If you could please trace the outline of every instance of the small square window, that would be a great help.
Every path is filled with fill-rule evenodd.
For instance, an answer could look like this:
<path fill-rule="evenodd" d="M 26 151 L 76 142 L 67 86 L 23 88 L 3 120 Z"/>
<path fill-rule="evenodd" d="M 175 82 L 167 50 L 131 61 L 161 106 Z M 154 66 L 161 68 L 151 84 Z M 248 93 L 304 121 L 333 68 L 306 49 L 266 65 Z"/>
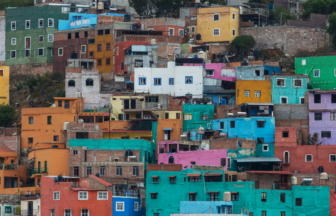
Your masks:
<path fill-rule="evenodd" d="M 142 77 L 140 77 L 139 80 L 139 85 L 146 85 L 146 78 Z"/>
<path fill-rule="evenodd" d="M 280 100 L 281 104 L 287 104 L 288 102 L 288 98 L 286 97 L 280 97 L 281 102 Z"/>
<path fill-rule="evenodd" d="M 15 59 L 16 57 L 16 51 L 12 51 L 14 50 L 10 51 L 10 57 L 11 59 Z"/>
<path fill-rule="evenodd" d="M 244 90 L 244 97 L 250 97 L 250 91 L 248 90 Z"/>
<path fill-rule="evenodd" d="M 81 200 L 88 200 L 88 192 L 86 191 L 79 191 L 78 194 L 78 199 Z"/>
<path fill-rule="evenodd" d="M 313 162 L 313 156 L 310 154 L 309 154 L 305 156 L 305 162 Z"/>
<path fill-rule="evenodd" d="M 255 76 L 260 76 L 261 75 L 260 70 L 255 70 Z"/>
<path fill-rule="evenodd" d="M 54 141 L 59 141 L 59 136 L 57 135 L 58 136 L 54 136 Z"/>
<path fill-rule="evenodd" d="M 60 200 L 60 192 L 53 192 L 53 200 Z"/>
<path fill-rule="evenodd" d="M 320 77 L 320 70 L 318 69 L 316 70 L 314 70 L 314 77 Z"/>
<path fill-rule="evenodd" d="M 92 50 L 90 53 L 89 51 L 89 56 L 92 57 L 94 56 L 94 52 Z"/>
<path fill-rule="evenodd" d="M 263 144 L 264 142 L 264 138 L 257 138 L 257 144 Z"/>
<path fill-rule="evenodd" d="M 154 85 L 156 86 L 160 86 L 161 84 L 161 78 L 154 78 Z"/>
<path fill-rule="evenodd" d="M 255 96 L 256 98 L 260 98 L 261 96 L 261 91 L 255 91 Z"/>
<path fill-rule="evenodd" d="M 283 131 L 282 134 L 283 139 L 284 138 L 288 138 L 289 136 L 289 131 Z"/>
<path fill-rule="evenodd" d="M 306 65 L 306 59 L 302 59 L 302 64 L 303 66 Z"/>
<path fill-rule="evenodd" d="M 322 113 L 320 112 L 315 112 L 314 115 L 314 120 L 317 121 L 322 121 Z"/>
<path fill-rule="evenodd" d="M 314 94 L 314 103 L 321 103 L 321 94 Z"/>
<path fill-rule="evenodd" d="M 29 117 L 29 124 L 34 124 L 34 117 Z"/>
<path fill-rule="evenodd" d="M 124 211 L 124 202 L 116 202 L 116 211 Z"/>
<path fill-rule="evenodd" d="M 329 156 L 329 162 L 336 162 L 336 154 L 332 154 L 330 155 Z"/>
<path fill-rule="evenodd" d="M 160 178 L 156 177 L 151 178 L 153 179 L 153 183 L 159 183 L 159 179 Z"/>
<path fill-rule="evenodd" d="M 40 56 L 44 56 L 44 48 L 39 48 L 38 51 L 38 55 Z"/>
<path fill-rule="evenodd" d="M 267 144 L 263 144 L 262 147 L 262 151 L 264 152 L 268 152 L 269 150 L 269 145 Z"/>
<path fill-rule="evenodd" d="M 298 206 L 302 206 L 302 198 L 296 198 L 296 200 L 295 205 Z"/>
<path fill-rule="evenodd" d="M 39 28 L 43 28 L 44 26 L 44 19 L 39 19 L 38 22 L 38 26 Z"/>
<path fill-rule="evenodd" d="M 213 21 L 219 21 L 219 14 L 214 14 L 213 17 Z"/>
<path fill-rule="evenodd" d="M 108 192 L 98 192 L 98 195 L 97 200 L 108 200 Z"/>
<path fill-rule="evenodd" d="M 78 155 L 78 150 L 73 150 L 73 155 Z"/>
<path fill-rule="evenodd" d="M 330 121 L 336 121 L 336 113 L 335 112 L 331 112 L 330 115 Z"/>
<path fill-rule="evenodd" d="M 276 79 L 276 86 L 279 87 L 285 87 L 285 79 Z"/>
<path fill-rule="evenodd" d="M 265 128 L 265 121 L 261 120 L 257 120 L 257 128 Z"/>
<path fill-rule="evenodd" d="M 30 137 L 28 139 L 28 144 L 33 144 L 33 139 L 34 138 Z"/>
<path fill-rule="evenodd" d="M 105 35 L 106 35 L 110 34 L 110 29 L 105 29 Z"/>
<path fill-rule="evenodd" d="M 193 84 L 193 77 L 191 76 L 186 76 L 185 79 L 185 83 L 188 84 Z"/>
<path fill-rule="evenodd" d="M 11 38 L 11 45 L 16 45 L 16 38 Z"/>
<path fill-rule="evenodd" d="M 294 79 L 294 87 L 302 87 L 302 80 L 300 79 Z"/>
<path fill-rule="evenodd" d="M 331 131 L 321 131 L 321 138 L 331 138 Z"/>
<path fill-rule="evenodd" d="M 220 34 L 220 29 L 217 28 L 213 30 L 213 35 L 215 36 L 219 36 Z"/>
<path fill-rule="evenodd" d="M 214 70 L 212 69 L 206 69 L 206 75 L 209 76 L 213 76 L 214 74 Z"/>
<path fill-rule="evenodd" d="M 157 199 L 157 193 L 151 193 L 151 199 Z"/>

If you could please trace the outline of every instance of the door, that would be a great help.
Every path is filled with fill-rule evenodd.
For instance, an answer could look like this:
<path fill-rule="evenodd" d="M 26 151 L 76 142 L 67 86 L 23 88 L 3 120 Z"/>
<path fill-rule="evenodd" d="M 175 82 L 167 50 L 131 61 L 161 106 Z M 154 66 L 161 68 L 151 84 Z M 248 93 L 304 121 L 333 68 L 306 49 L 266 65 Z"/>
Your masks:
<path fill-rule="evenodd" d="M 33 201 L 28 201 L 28 208 L 27 209 L 28 211 L 27 214 L 28 212 L 27 216 L 33 216 Z"/>
<path fill-rule="evenodd" d="M 131 100 L 131 109 L 136 109 L 136 100 Z"/>
<path fill-rule="evenodd" d="M 45 166 L 44 171 L 47 172 L 47 161 L 45 161 Z"/>
<path fill-rule="evenodd" d="M 124 100 L 124 109 L 129 109 L 129 100 Z"/>
<path fill-rule="evenodd" d="M 39 165 L 41 165 L 39 161 L 38 163 L 38 173 L 42 172 L 41 171 L 41 166 Z"/>

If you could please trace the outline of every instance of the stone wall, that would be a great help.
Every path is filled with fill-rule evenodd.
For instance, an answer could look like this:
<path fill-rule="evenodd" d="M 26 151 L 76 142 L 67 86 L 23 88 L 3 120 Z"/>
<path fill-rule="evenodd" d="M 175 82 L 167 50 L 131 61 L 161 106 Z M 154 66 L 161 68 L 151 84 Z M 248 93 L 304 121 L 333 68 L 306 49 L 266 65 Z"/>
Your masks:
<path fill-rule="evenodd" d="M 267 49 L 273 49 L 275 45 L 279 49 L 284 49 L 284 54 L 294 55 L 298 50 L 303 49 L 301 50 L 315 51 L 317 48 L 317 44 L 319 44 L 319 47 L 323 47 L 325 43 L 325 32 L 320 29 L 299 27 L 285 26 L 270 26 L 272 27 L 248 28 L 241 28 L 239 31 L 239 35 L 250 35 L 254 37 L 257 43 L 256 48 Z M 329 42 L 329 36 L 330 35 L 326 34 L 326 41 Z"/>

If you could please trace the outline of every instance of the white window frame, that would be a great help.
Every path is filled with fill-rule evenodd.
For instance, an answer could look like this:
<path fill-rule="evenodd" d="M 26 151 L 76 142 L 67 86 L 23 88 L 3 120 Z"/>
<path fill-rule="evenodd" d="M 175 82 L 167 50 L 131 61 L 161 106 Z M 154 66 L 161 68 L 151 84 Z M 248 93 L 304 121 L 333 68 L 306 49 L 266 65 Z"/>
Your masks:
<path fill-rule="evenodd" d="M 261 91 L 259 90 L 255 90 L 255 96 L 256 98 L 260 98 L 261 96 Z M 259 97 L 257 96 L 257 92 L 259 92 Z"/>
<path fill-rule="evenodd" d="M 306 154 L 305 157 L 305 162 L 313 162 L 313 155 L 311 154 Z M 311 161 L 307 161 L 307 156 L 310 155 L 311 155 Z"/>
<path fill-rule="evenodd" d="M 299 100 L 299 104 L 301 104 L 301 99 L 304 99 L 304 97 L 300 97 Z"/>
<path fill-rule="evenodd" d="M 314 75 L 314 77 L 320 77 L 320 69 L 314 69 L 313 73 Z M 319 76 L 315 76 L 315 71 L 319 71 Z"/>
<path fill-rule="evenodd" d="M 302 59 L 302 64 L 303 66 L 306 65 L 306 59 Z"/>
<path fill-rule="evenodd" d="M 44 55 L 44 48 L 43 47 L 41 48 L 38 48 L 38 56 L 45 56 Z M 43 51 L 43 55 L 40 55 L 39 52 L 40 49 L 42 49 Z"/>
<path fill-rule="evenodd" d="M 16 38 L 12 38 L 11 39 L 11 45 L 16 45 Z M 13 43 L 13 39 L 14 39 L 15 43 Z"/>
<path fill-rule="evenodd" d="M 55 216 L 55 212 L 56 214 L 55 210 L 56 209 L 51 209 L 51 216 Z"/>
<path fill-rule="evenodd" d="M 264 152 L 268 152 L 269 150 L 269 145 L 267 144 L 262 144 L 262 151 Z M 267 148 L 267 150 L 264 150 L 265 145 Z"/>
<path fill-rule="evenodd" d="M 88 200 L 88 191 L 79 191 L 78 194 L 78 200 Z M 87 197 L 86 195 L 86 198 L 80 198 L 81 193 L 85 193 L 84 194 L 86 193 Z"/>
<path fill-rule="evenodd" d="M 31 56 L 31 47 L 32 43 L 31 36 L 26 36 L 28 37 L 25 37 L 24 42 L 24 50 L 25 58 L 27 58 Z M 26 49 L 26 38 L 31 38 L 30 39 L 30 48 L 28 49 Z M 27 57 L 26 54 L 26 50 L 29 50 L 30 52 L 30 56 Z"/>
<path fill-rule="evenodd" d="M 16 50 L 10 50 L 10 59 L 16 59 Z M 12 58 L 12 57 L 11 53 L 14 52 L 15 52 L 15 58 Z"/>
<path fill-rule="evenodd" d="M 287 151 L 288 155 L 288 163 L 290 163 L 290 152 L 286 150 L 285 152 L 284 150 L 283 156 L 283 160 L 285 163 L 285 154 Z"/>
<path fill-rule="evenodd" d="M 220 36 L 220 28 L 214 28 L 213 31 L 213 36 Z M 218 35 L 215 35 L 215 30 L 218 30 Z"/>
<path fill-rule="evenodd" d="M 236 36 L 236 29 L 232 29 L 232 36 Z"/>
<path fill-rule="evenodd" d="M 329 156 L 329 162 L 336 162 L 336 159 L 335 161 L 331 161 L 331 156 L 334 155 L 336 158 L 336 154 L 331 154 Z"/>
<path fill-rule="evenodd" d="M 219 22 L 220 20 L 220 14 L 219 13 L 215 13 L 214 15 L 213 13 L 213 22 Z M 218 20 L 215 20 L 215 15 L 218 15 Z"/>
<path fill-rule="evenodd" d="M 72 210 L 70 209 L 64 209 L 64 215 L 65 216 L 66 216 L 66 212 L 65 211 L 70 211 L 70 215 L 72 215 Z"/>
<path fill-rule="evenodd" d="M 280 96 L 280 104 L 288 104 L 288 97 L 286 96 Z M 287 103 L 282 103 L 282 98 L 286 98 Z"/>
<path fill-rule="evenodd" d="M 169 28 L 169 36 L 174 36 L 175 33 L 174 28 Z M 173 35 L 170 34 L 170 30 L 172 29 L 173 31 Z"/>
<path fill-rule="evenodd" d="M 53 200 L 60 200 L 60 191 L 54 191 L 53 194 Z M 58 199 L 55 199 L 55 193 L 58 193 Z"/>
<path fill-rule="evenodd" d="M 43 28 L 44 28 L 44 19 L 43 18 L 39 18 L 41 19 L 38 19 L 38 28 Z M 43 22 L 43 26 L 41 27 L 40 24 L 40 20 L 42 20 Z"/>
<path fill-rule="evenodd" d="M 244 90 L 244 97 L 250 97 L 250 90 Z M 248 96 L 245 96 L 245 92 L 248 92 Z"/>
<path fill-rule="evenodd" d="M 82 213 L 83 210 L 87 210 L 88 212 L 87 216 L 88 215 L 89 216 L 89 209 L 81 209 L 81 214 L 80 216 L 83 216 L 83 211 Z"/>
<path fill-rule="evenodd" d="M 58 56 L 63 56 L 64 52 L 63 47 L 62 48 L 58 48 Z M 62 50 L 62 55 L 59 54 L 59 51 Z"/>
<path fill-rule="evenodd" d="M 86 45 L 81 45 L 81 53 L 84 54 L 85 54 L 87 50 L 86 49 Z M 84 52 L 82 51 L 83 47 L 85 47 L 85 51 Z"/>
<path fill-rule="evenodd" d="M 134 211 L 138 211 L 139 209 L 139 203 L 138 202 L 134 202 Z"/>
<path fill-rule="evenodd" d="M 108 200 L 108 192 L 102 191 L 100 192 L 98 192 L 97 195 L 97 200 Z M 99 194 L 106 194 L 106 198 L 101 198 L 100 199 Z"/>
<path fill-rule="evenodd" d="M 293 79 L 293 87 L 298 88 L 302 88 L 303 86 L 303 79 Z M 301 80 L 301 86 L 295 86 L 295 81 L 297 80 Z"/>
<path fill-rule="evenodd" d="M 16 31 L 16 21 L 12 21 L 11 24 L 11 31 Z M 13 30 L 13 23 L 15 23 L 15 28 Z"/>
<path fill-rule="evenodd" d="M 125 203 L 123 202 L 116 202 L 116 209 L 114 210 L 119 211 L 125 211 Z M 119 210 L 118 208 L 118 204 L 122 204 L 122 208 L 123 206 L 122 210 Z"/>
<path fill-rule="evenodd" d="M 30 29 L 31 27 L 31 21 L 29 20 L 25 20 L 25 29 Z M 29 22 L 29 28 L 27 28 L 27 22 Z"/>
<path fill-rule="evenodd" d="M 42 43 L 44 42 L 44 35 L 40 35 L 38 37 L 39 43 Z M 42 36 L 43 39 L 42 42 L 40 41 L 40 37 Z"/>
<path fill-rule="evenodd" d="M 54 27 L 54 19 L 52 18 L 48 18 L 48 27 Z M 49 26 L 49 20 L 52 20 L 52 26 Z"/>
<path fill-rule="evenodd" d="M 78 150 L 73 150 L 73 155 L 78 155 Z"/>
<path fill-rule="evenodd" d="M 154 28 L 148 28 L 147 31 L 154 31 Z"/>
<path fill-rule="evenodd" d="M 236 14 L 234 13 L 232 13 L 232 20 L 236 20 Z"/>
<path fill-rule="evenodd" d="M 196 33 L 196 28 L 197 27 L 193 26 L 192 25 L 191 30 L 192 32 L 190 33 Z M 194 28 L 194 31 L 192 31 L 193 30 Z"/>
<path fill-rule="evenodd" d="M 52 34 L 48 34 L 48 42 L 54 42 L 54 35 Z M 52 36 L 52 41 L 50 41 L 50 36 Z"/>
<path fill-rule="evenodd" d="M 179 34 L 177 34 L 181 37 L 184 37 L 184 29 L 179 29 L 178 32 Z M 182 30 L 182 36 L 180 36 L 180 33 Z"/>
<path fill-rule="evenodd" d="M 277 78 L 276 81 L 276 87 L 286 87 L 286 79 L 284 78 Z M 277 82 L 279 79 L 284 80 L 284 85 L 282 86 L 277 84 L 279 83 Z"/>

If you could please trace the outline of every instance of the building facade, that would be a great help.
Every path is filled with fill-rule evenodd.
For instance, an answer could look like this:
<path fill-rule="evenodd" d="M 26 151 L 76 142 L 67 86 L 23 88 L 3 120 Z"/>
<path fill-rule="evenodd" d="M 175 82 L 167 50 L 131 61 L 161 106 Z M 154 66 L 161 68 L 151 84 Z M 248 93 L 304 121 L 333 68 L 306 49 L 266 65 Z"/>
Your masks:
<path fill-rule="evenodd" d="M 204 129 L 211 129 L 211 123 L 213 119 L 214 110 L 214 106 L 210 104 L 208 105 L 202 105 L 188 104 L 188 103 L 183 105 L 183 113 L 184 117 L 183 124 L 183 132 L 199 129 L 201 125 Z"/>
<path fill-rule="evenodd" d="M 10 67 L 6 66 L 0 66 L 0 104 L 6 104 L 4 105 L 10 104 L 9 83 L 9 79 L 10 75 L 9 73 Z"/>
<path fill-rule="evenodd" d="M 271 81 L 265 80 L 237 80 L 236 85 L 236 103 L 237 105 L 245 103 L 270 103 L 272 99 L 271 98 L 272 90 L 271 92 L 272 85 Z"/>

